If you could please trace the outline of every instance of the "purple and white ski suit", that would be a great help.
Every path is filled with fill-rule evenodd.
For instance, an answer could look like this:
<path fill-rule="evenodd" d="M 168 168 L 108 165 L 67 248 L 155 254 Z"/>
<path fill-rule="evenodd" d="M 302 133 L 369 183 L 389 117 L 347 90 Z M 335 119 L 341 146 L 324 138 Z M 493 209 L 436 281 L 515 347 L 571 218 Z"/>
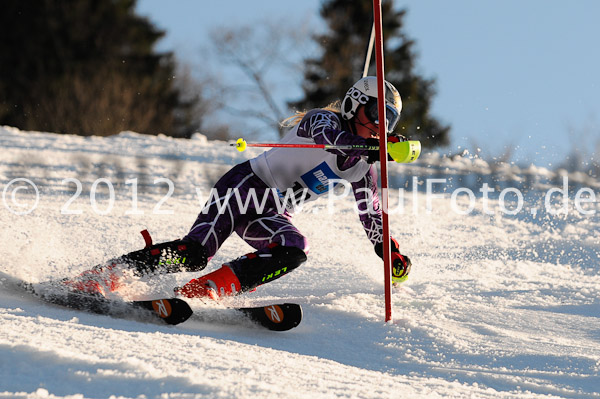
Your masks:
<path fill-rule="evenodd" d="M 351 183 L 359 211 L 359 218 L 370 241 L 374 244 L 382 241 L 381 213 L 377 191 L 377 174 L 374 166 L 366 162 L 367 150 L 340 150 L 274 148 L 250 160 L 235 166 L 215 184 L 211 196 L 185 239 L 199 242 L 207 249 L 209 257 L 213 256 L 226 239 L 235 231 L 243 240 L 259 251 L 274 242 L 286 246 L 294 246 L 308 252 L 308 241 L 291 222 L 291 213 L 283 207 L 301 199 L 305 202 L 316 199 L 327 194 L 338 178 Z M 302 120 L 287 133 L 280 142 L 285 143 L 332 144 L 341 145 L 352 144 L 365 145 L 365 139 L 352 133 L 347 123 L 336 113 L 316 108 L 307 113 Z"/>

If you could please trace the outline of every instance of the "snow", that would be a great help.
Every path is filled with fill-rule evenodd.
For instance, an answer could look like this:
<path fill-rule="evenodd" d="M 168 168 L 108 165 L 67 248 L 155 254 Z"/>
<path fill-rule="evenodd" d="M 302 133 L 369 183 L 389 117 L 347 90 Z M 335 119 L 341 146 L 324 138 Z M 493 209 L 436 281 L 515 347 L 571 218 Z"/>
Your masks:
<path fill-rule="evenodd" d="M 308 262 L 287 276 L 246 295 L 226 300 L 235 305 L 289 301 L 303 304 L 305 318 L 298 328 L 279 334 L 248 325 L 220 325 L 191 320 L 173 327 L 93 315 L 44 304 L 0 284 L 0 398 L 538 398 L 542 397 L 585 398 L 600 397 L 600 205 L 589 193 L 600 194 L 600 182 L 583 173 L 556 172 L 531 165 L 492 164 L 474 157 L 448 157 L 432 152 L 413 165 L 391 165 L 390 180 L 406 191 L 403 197 L 391 190 L 392 206 L 402 199 L 404 212 L 391 213 L 392 233 L 415 264 L 409 280 L 393 292 L 394 320 L 384 323 L 383 269 L 358 221 L 352 198 L 336 200 L 334 213 L 329 215 L 327 201 L 308 204 L 293 219 L 312 244 Z M 199 133 L 190 140 L 145 136 L 130 132 L 107 138 L 58 135 L 0 127 L 0 190 L 4 194 L 0 206 L 0 271 L 34 282 L 73 275 L 107 259 L 144 246 L 139 232 L 147 227 L 156 242 L 178 238 L 186 233 L 215 181 L 231 166 L 260 153 L 251 149 L 241 154 L 223 142 L 208 141 Z M 132 282 L 118 294 L 132 299 L 168 296 L 173 286 L 183 284 L 195 274 L 185 273 Z M 205 270 L 209 271 L 251 249 L 236 236 L 232 236 Z M 513 216 L 500 211 L 500 190 L 509 187 L 523 189 L 523 209 Z M 561 190 L 563 175 L 570 179 L 565 199 L 557 192 L 550 200 L 554 208 L 544 209 L 545 194 L 552 186 Z M 434 194 L 428 198 L 425 180 L 429 177 L 448 180 Z M 451 193 L 464 182 L 476 195 L 472 205 L 464 192 L 452 198 Z M 580 204 L 586 215 L 575 208 L 576 190 L 588 187 L 587 201 Z M 486 181 L 496 190 L 485 203 L 478 188 Z M 33 187 L 20 186 L 13 179 L 28 179 L 38 188 L 38 203 Z M 507 193 L 508 210 L 518 205 L 514 193 Z M 74 195 L 79 181 L 82 193 Z M 472 213 L 460 212 L 473 205 Z M 203 304 L 190 301 L 199 310 Z"/>

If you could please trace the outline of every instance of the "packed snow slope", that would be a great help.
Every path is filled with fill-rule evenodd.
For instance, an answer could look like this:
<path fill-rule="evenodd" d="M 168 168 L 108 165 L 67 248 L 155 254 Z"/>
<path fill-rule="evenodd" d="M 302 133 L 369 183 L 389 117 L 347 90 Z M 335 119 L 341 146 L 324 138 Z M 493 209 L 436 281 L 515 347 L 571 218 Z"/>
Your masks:
<path fill-rule="evenodd" d="M 294 216 L 295 223 L 311 242 L 309 260 L 296 271 L 249 294 L 226 301 L 230 304 L 263 304 L 275 301 L 296 301 L 304 306 L 304 320 L 298 328 L 284 333 L 269 332 L 250 325 L 223 325 L 190 320 L 174 327 L 111 318 L 47 305 L 0 284 L 0 398 L 403 398 L 600 398 L 600 208 L 594 196 L 600 194 L 598 182 L 584 175 L 557 173 L 542 168 L 489 165 L 483 160 L 427 154 L 415 165 L 391 165 L 390 178 L 406 191 L 392 190 L 391 230 L 414 265 L 409 281 L 393 291 L 394 322 L 384 323 L 383 269 L 358 221 L 352 197 L 334 200 L 331 210 L 327 200 L 308 204 Z M 233 165 L 259 153 L 251 150 L 241 154 L 224 142 L 209 142 L 199 134 L 189 141 L 127 133 L 105 138 L 27 132 L 0 127 L 0 192 L 0 271 L 32 282 L 71 276 L 107 259 L 143 247 L 139 231 L 148 228 L 156 243 L 181 237 L 188 231 L 215 181 Z M 185 273 L 133 281 L 117 294 L 129 299 L 169 296 L 173 287 L 184 283 L 195 275 Z M 209 271 L 252 249 L 236 236 L 232 236 L 205 270 Z M 551 208 L 544 209 L 544 195 L 556 182 L 560 191 L 550 197 Z M 478 186 L 486 182 L 496 191 L 485 201 Z M 456 193 L 458 182 L 470 181 L 474 202 L 465 190 Z M 426 193 L 427 179 L 434 177 L 448 182 L 431 184 L 435 192 Z M 200 311 L 202 304 L 191 300 L 191 306 Z M 523 190 L 522 204 L 515 190 Z M 571 179 L 563 186 L 561 176 Z M 499 193 L 514 184 L 514 190 Z"/>

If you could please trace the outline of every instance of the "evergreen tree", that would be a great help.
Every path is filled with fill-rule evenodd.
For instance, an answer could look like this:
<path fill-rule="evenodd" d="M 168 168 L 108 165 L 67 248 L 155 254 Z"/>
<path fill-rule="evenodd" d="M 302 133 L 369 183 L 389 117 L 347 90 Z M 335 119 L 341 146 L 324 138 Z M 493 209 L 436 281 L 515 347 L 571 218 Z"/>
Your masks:
<path fill-rule="evenodd" d="M 321 107 L 336 100 L 341 99 L 350 86 L 362 76 L 366 51 L 372 27 L 373 9 L 371 0 L 356 0 L 351 2 L 343 0 L 328 0 L 322 4 L 321 15 L 328 24 L 328 32 L 313 37 L 322 49 L 322 57 L 305 60 L 303 89 L 305 98 L 289 105 L 299 110 Z M 402 116 L 396 131 L 413 139 L 421 140 L 423 146 L 430 147 L 448 144 L 449 127 L 443 125 L 430 115 L 431 100 L 435 93 L 433 79 L 426 79 L 416 74 L 415 63 L 414 42 L 404 34 L 402 21 L 407 11 L 394 11 L 392 0 L 382 0 L 382 20 L 384 40 L 384 62 L 385 76 L 400 92 L 403 103 Z M 368 75 L 375 75 L 376 70 L 374 53 Z"/>
<path fill-rule="evenodd" d="M 183 100 L 174 80 L 175 63 L 171 53 L 158 54 L 153 52 L 153 46 L 163 34 L 146 19 L 134 14 L 136 0 L 5 0 L 0 18 L 3 33 L 0 37 L 0 123 L 28 130 L 40 130 L 69 133 L 107 135 L 129 130 L 152 134 L 161 133 L 183 136 L 189 135 L 189 115 L 196 99 Z"/>

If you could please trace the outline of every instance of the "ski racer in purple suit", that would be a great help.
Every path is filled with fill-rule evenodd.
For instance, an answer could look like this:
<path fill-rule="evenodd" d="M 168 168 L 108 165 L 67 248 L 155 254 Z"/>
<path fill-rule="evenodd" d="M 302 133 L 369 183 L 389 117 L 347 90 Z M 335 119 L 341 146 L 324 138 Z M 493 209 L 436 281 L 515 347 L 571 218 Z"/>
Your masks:
<path fill-rule="evenodd" d="M 377 254 L 382 258 L 382 224 L 374 162 L 379 161 L 379 151 L 358 149 L 344 150 L 274 148 L 250 160 L 235 166 L 215 184 L 211 198 L 202 210 L 187 235 L 180 240 L 154 245 L 149 242 L 146 248 L 123 256 L 111 262 L 112 266 L 125 264 L 139 274 L 202 270 L 228 237 L 235 232 L 256 250 L 222 265 L 219 269 L 194 279 L 176 290 L 176 294 L 188 297 L 218 297 L 246 292 L 289 273 L 307 260 L 308 241 L 292 223 L 290 211 L 282 211 L 282 202 L 291 210 L 296 203 L 311 201 L 326 195 L 336 182 L 341 179 L 350 182 L 359 208 L 360 221 Z M 360 80 L 349 89 L 340 107 L 332 106 L 297 114 L 283 122 L 292 128 L 282 139 L 282 143 L 379 146 L 377 95 L 376 77 L 367 77 Z M 386 81 L 386 124 L 389 141 L 396 142 L 405 138 L 392 135 L 399 119 L 402 106 L 399 92 Z M 400 254 L 397 241 L 392 239 L 392 281 L 403 282 L 408 276 L 411 265 L 409 258 Z M 96 291 L 95 283 L 87 287 L 80 279 L 71 283 L 73 288 Z M 111 280 L 111 290 L 116 288 L 117 282 Z"/>
<path fill-rule="evenodd" d="M 200 243 L 206 251 L 207 258 L 211 258 L 227 238 L 234 232 L 257 250 L 225 264 L 220 269 L 191 281 L 177 291 L 185 297 L 220 296 L 245 292 L 288 273 L 307 260 L 308 241 L 293 224 L 289 212 L 279 213 L 274 192 L 293 200 L 300 198 L 305 202 L 327 195 L 335 180 L 343 179 L 351 183 L 359 208 L 360 220 L 369 239 L 380 256 L 382 252 L 382 227 L 377 188 L 376 169 L 373 164 L 379 157 L 379 151 L 274 148 L 250 160 L 234 167 L 218 181 L 214 187 L 219 194 L 220 202 L 227 201 L 226 212 L 220 212 L 214 201 L 206 205 L 184 240 Z M 347 93 L 339 110 L 334 108 L 316 109 L 292 117 L 287 122 L 293 126 L 283 138 L 282 143 L 378 145 L 378 132 L 377 85 L 374 76 L 360 79 Z M 396 89 L 387 82 L 386 106 L 388 134 L 393 131 L 400 117 L 401 101 Z M 399 253 L 397 241 L 392 241 L 394 271 L 393 278 L 397 281 L 406 279 L 411 265 L 410 260 Z M 250 191 L 256 194 L 245 213 L 240 212 L 239 202 L 229 189 L 238 190 L 244 204 Z M 256 207 L 266 194 L 268 201 L 261 213 Z"/>

